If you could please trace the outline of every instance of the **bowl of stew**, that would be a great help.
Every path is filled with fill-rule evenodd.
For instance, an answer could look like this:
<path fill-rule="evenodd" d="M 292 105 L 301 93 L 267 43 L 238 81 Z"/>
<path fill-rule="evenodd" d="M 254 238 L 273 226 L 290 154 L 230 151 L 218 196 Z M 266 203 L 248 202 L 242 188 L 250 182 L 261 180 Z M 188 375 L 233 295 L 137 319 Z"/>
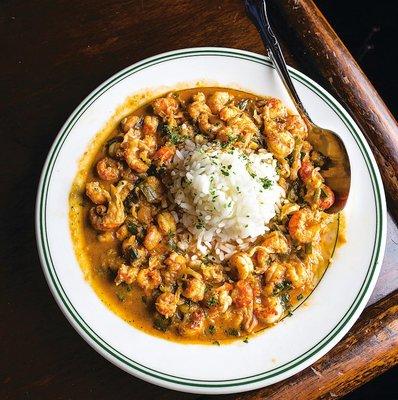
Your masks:
<path fill-rule="evenodd" d="M 39 254 L 53 295 L 68 319 L 89 344 L 116 365 L 144 380 L 173 389 L 201 393 L 227 393 L 249 390 L 277 382 L 305 368 L 331 348 L 346 333 L 364 307 L 377 278 L 385 240 L 385 199 L 377 167 L 361 132 L 341 105 L 321 87 L 300 72 L 291 70 L 295 85 L 317 123 L 339 132 L 353 161 L 351 196 L 342 214 L 327 213 L 334 201 L 333 191 L 325 184 L 322 174 L 329 162 L 306 141 L 307 130 L 281 86 L 268 59 L 249 52 L 218 48 L 197 48 L 166 53 L 130 66 L 101 85 L 76 109 L 57 136 L 46 163 L 39 186 L 36 217 Z"/>

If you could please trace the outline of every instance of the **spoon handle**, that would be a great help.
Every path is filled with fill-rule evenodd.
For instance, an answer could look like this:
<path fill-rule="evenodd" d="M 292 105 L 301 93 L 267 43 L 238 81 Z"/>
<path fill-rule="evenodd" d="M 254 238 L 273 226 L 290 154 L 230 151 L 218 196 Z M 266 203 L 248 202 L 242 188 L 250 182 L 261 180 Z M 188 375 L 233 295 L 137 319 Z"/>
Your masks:
<path fill-rule="evenodd" d="M 308 114 L 299 97 L 289 74 L 285 60 L 278 41 L 270 25 L 268 18 L 265 0 L 245 0 L 246 11 L 259 32 L 265 47 L 268 51 L 268 54 L 277 72 L 299 113 L 303 119 L 311 123 L 312 122 Z"/>

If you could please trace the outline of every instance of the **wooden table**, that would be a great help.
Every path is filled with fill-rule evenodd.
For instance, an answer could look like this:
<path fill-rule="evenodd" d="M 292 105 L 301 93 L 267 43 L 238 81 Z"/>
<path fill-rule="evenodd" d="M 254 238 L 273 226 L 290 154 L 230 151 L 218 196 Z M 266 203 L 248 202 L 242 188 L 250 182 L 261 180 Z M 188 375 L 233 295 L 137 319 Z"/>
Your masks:
<path fill-rule="evenodd" d="M 208 399 L 208 397 L 172 392 L 138 380 L 116 368 L 91 349 L 66 321 L 51 296 L 40 267 L 34 240 L 34 203 L 39 174 L 49 147 L 62 124 L 77 105 L 90 91 L 115 72 L 137 61 L 164 51 L 193 46 L 220 46 L 233 47 L 265 53 L 257 33 L 246 17 L 241 0 L 154 0 L 150 1 L 60 0 L 23 1 L 11 0 L 0 3 L 1 150 L 0 165 L 1 188 L 0 271 L 0 399 L 109 399 Z M 272 12 L 277 31 L 283 36 L 283 46 L 289 63 L 316 80 L 343 102 L 363 129 L 381 166 L 391 211 L 397 216 L 398 201 L 398 136 L 396 123 L 375 91 L 333 31 L 310 0 L 274 0 Z M 335 398 L 343 395 L 391 367 L 398 361 L 398 271 L 398 228 L 389 215 L 387 248 L 380 278 L 366 310 L 344 340 L 313 366 L 282 383 L 255 392 L 222 397 L 230 399 L 291 398 L 298 399 Z"/>

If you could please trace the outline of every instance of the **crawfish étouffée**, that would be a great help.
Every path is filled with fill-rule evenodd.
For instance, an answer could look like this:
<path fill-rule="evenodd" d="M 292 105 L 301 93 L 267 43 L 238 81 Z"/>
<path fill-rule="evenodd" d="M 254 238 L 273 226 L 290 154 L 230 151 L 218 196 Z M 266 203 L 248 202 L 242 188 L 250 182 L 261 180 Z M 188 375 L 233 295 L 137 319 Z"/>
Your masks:
<path fill-rule="evenodd" d="M 80 262 L 86 265 L 86 274 L 98 295 L 115 313 L 134 326 L 151 334 L 182 342 L 215 343 L 248 336 L 276 323 L 291 312 L 313 289 L 323 274 L 333 253 L 338 233 L 338 216 L 324 213 L 334 202 L 333 192 L 324 182 L 321 172 L 327 160 L 306 141 L 306 127 L 300 117 L 291 113 L 278 99 L 261 97 L 235 90 L 215 88 L 196 88 L 173 92 L 155 99 L 123 118 L 98 151 L 91 166 L 85 173 L 84 183 L 73 185 L 70 199 L 71 209 L 70 218 L 72 232 Z M 188 243 L 183 249 L 179 246 L 181 234 L 187 230 L 179 221 L 183 211 L 171 203 L 167 193 L 173 157 L 187 139 L 197 144 L 216 143 L 224 151 L 235 148 L 247 154 L 266 149 L 277 161 L 279 184 L 285 191 L 285 197 L 276 215 L 268 224 L 269 231 L 259 237 L 244 251 L 239 249 L 221 261 L 212 255 L 199 253 L 194 243 Z"/>

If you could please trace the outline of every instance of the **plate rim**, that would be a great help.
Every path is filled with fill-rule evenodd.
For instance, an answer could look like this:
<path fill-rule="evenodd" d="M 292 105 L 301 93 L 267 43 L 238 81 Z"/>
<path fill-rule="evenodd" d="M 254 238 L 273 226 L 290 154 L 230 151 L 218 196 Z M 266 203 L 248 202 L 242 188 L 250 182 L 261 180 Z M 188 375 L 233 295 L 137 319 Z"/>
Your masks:
<path fill-rule="evenodd" d="M 126 74 L 132 74 L 156 64 L 180 58 L 203 56 L 233 57 L 264 64 L 273 68 L 268 57 L 243 50 L 220 47 L 197 47 L 176 50 L 152 56 L 129 66 L 113 75 L 95 89 L 78 105 L 64 124 L 55 138 L 44 164 L 37 190 L 35 223 L 37 248 L 45 277 L 52 293 L 59 307 L 76 331 L 99 353 L 114 364 L 135 376 L 150 382 L 173 389 L 201 393 L 222 393 L 229 393 L 247 390 L 268 385 L 265 381 L 281 374 L 285 379 L 287 371 L 292 371 L 290 376 L 311 364 L 332 348 L 352 326 L 365 306 L 375 285 L 380 269 L 385 247 L 386 235 L 386 208 L 384 191 L 377 165 L 361 131 L 341 104 L 323 88 L 307 76 L 293 68 L 289 67 L 294 79 L 305 85 L 327 103 L 345 125 L 353 137 L 365 161 L 372 184 L 376 213 L 375 240 L 371 260 L 363 283 L 352 304 L 336 326 L 320 341 L 298 357 L 276 368 L 251 376 L 225 380 L 200 380 L 175 376 L 151 369 L 132 360 L 111 347 L 95 332 L 89 326 L 74 308 L 63 289 L 51 259 L 51 253 L 45 237 L 46 229 L 46 197 L 51 180 L 51 174 L 58 155 L 69 132 L 83 113 L 89 108 L 90 104 L 116 83 L 125 78 Z"/>

